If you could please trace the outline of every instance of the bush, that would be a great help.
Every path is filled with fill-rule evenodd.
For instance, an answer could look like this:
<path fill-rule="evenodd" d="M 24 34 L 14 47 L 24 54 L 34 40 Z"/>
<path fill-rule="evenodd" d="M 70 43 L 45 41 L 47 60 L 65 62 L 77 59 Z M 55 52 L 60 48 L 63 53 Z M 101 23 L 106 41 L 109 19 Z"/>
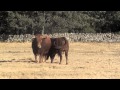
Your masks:
<path fill-rule="evenodd" d="M 96 32 L 93 28 L 89 27 L 86 27 L 83 32 L 86 33 L 96 33 Z"/>

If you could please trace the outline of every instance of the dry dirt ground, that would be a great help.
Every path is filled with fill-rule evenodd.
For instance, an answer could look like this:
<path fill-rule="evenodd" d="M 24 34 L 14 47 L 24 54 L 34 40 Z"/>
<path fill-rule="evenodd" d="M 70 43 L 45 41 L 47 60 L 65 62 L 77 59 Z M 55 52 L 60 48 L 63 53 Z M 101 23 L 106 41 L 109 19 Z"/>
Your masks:
<path fill-rule="evenodd" d="M 61 65 L 59 65 L 59 57 L 56 55 L 55 59 L 53 64 L 50 63 L 50 59 L 45 63 L 35 63 L 34 60 L 34 56 L 32 52 L 31 45 L 31 43 L 0 43 L 0 79 L 119 79 L 120 77 L 120 43 L 84 43 L 81 42 L 77 43 L 70 43 L 69 58 L 69 63 L 67 66 L 65 63 L 65 58 L 63 54 L 63 61 Z"/>

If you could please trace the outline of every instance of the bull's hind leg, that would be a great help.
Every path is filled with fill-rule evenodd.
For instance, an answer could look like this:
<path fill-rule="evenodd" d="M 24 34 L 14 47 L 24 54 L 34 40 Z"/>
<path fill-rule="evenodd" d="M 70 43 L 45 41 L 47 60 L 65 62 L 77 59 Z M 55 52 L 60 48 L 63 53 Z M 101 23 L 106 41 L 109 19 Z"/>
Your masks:
<path fill-rule="evenodd" d="M 45 57 L 45 61 L 46 63 L 46 59 L 47 61 L 49 57 L 49 54 L 46 54 Z"/>
<path fill-rule="evenodd" d="M 63 63 L 62 62 L 62 53 L 60 56 L 60 63 L 59 64 Z"/>
<path fill-rule="evenodd" d="M 68 51 L 65 51 L 66 62 L 66 66 L 68 63 Z"/>
<path fill-rule="evenodd" d="M 52 64 L 55 56 L 55 55 L 56 54 L 52 54 L 51 56 L 50 54 L 51 62 Z"/>
<path fill-rule="evenodd" d="M 60 59 L 60 63 L 59 64 L 63 63 L 62 62 L 62 52 L 59 52 Z"/>

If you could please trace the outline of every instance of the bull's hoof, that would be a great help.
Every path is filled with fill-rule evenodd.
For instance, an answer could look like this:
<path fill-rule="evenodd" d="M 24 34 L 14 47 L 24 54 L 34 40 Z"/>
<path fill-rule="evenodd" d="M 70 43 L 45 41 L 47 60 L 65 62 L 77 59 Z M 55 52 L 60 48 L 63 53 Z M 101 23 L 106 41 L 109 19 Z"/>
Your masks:
<path fill-rule="evenodd" d="M 61 64 L 60 62 L 59 64 Z"/>
<path fill-rule="evenodd" d="M 46 61 L 43 61 L 43 63 L 46 63 Z"/>
<path fill-rule="evenodd" d="M 65 64 L 68 65 L 68 63 Z"/>

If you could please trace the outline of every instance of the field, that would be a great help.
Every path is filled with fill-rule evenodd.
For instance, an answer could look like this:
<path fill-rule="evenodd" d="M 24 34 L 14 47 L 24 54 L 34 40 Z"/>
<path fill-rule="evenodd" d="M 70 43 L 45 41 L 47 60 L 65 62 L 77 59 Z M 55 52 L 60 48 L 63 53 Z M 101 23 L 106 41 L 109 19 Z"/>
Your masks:
<path fill-rule="evenodd" d="M 65 63 L 65 58 L 63 54 L 63 61 L 61 65 L 59 65 L 59 57 L 56 55 L 55 59 L 53 64 L 50 63 L 50 59 L 45 63 L 35 63 L 34 60 L 34 56 L 32 52 L 31 43 L 0 43 L 0 79 L 119 79 L 120 77 L 120 43 L 84 43 L 81 42 L 77 43 L 70 43 L 69 58 L 69 63 L 67 66 Z"/>

